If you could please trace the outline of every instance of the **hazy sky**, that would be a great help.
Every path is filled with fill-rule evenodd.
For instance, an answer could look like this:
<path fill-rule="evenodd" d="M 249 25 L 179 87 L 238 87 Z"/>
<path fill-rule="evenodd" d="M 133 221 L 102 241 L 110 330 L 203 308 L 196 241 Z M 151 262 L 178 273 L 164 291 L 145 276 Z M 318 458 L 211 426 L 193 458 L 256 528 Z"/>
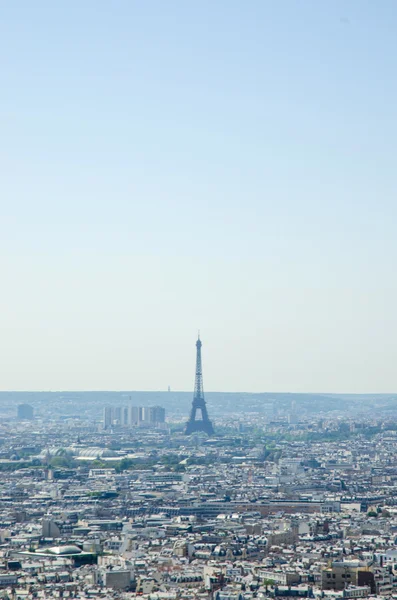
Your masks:
<path fill-rule="evenodd" d="M 397 79 L 397 1 L 391 0 L 23 0 L 0 3 L 0 389 L 26 389 L 193 389 L 196 329 L 202 329 L 204 384 L 206 390 L 397 392 Z"/>

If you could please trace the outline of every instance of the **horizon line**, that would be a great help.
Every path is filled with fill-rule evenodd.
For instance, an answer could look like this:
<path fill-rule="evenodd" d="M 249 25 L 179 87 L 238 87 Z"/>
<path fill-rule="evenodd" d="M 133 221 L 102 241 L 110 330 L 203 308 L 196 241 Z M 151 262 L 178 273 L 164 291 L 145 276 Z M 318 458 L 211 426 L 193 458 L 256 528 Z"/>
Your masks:
<path fill-rule="evenodd" d="M 164 389 L 142 390 L 136 389 L 132 390 L 124 389 L 63 389 L 54 390 L 26 389 L 20 390 L 0 390 L 0 394 L 21 394 L 25 393 L 40 394 L 79 393 L 115 393 L 120 394 L 151 393 L 178 394 L 193 393 L 193 390 L 172 390 Z M 301 391 L 297 392 L 285 391 L 240 391 L 208 390 L 204 394 L 236 394 L 259 395 L 269 394 L 274 395 L 316 395 L 325 396 L 334 395 L 338 396 L 342 395 L 357 396 L 397 396 L 397 392 L 336 392 L 332 391 L 310 392 Z"/>

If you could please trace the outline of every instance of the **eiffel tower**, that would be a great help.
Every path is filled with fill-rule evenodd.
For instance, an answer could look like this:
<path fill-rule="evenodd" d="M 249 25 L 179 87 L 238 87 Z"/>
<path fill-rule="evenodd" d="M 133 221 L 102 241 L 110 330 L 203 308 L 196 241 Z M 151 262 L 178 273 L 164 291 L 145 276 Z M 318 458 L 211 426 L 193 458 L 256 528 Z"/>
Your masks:
<path fill-rule="evenodd" d="M 202 343 L 199 335 L 196 344 L 197 353 L 196 354 L 196 364 L 195 383 L 194 394 L 190 416 L 186 426 L 185 433 L 187 435 L 201 431 L 206 433 L 209 435 L 213 435 L 214 431 L 213 426 L 208 416 L 205 399 L 204 400 L 203 381 L 202 372 L 201 349 Z M 197 410 L 201 410 L 201 419 L 196 419 Z"/>

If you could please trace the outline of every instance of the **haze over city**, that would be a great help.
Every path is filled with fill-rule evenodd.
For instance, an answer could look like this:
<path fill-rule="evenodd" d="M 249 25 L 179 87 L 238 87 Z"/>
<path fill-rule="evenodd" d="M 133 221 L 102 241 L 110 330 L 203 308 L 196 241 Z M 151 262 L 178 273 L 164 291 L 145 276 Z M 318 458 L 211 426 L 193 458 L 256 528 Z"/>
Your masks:
<path fill-rule="evenodd" d="M 0 4 L 0 600 L 397 600 L 397 395 L 396 182 L 397 0 L 17 0 Z"/>
<path fill-rule="evenodd" d="M 393 0 L 305 1 L 219 0 L 148 2 L 91 0 L 60 2 L 38 0 L 28 3 L 3 2 L 0 13 L 0 132 L 1 390 L 168 390 L 193 390 L 196 330 L 202 330 L 205 391 L 358 392 L 397 392 L 396 349 L 396 183 L 394 162 L 397 136 L 395 114 L 396 99 L 397 7 Z"/>

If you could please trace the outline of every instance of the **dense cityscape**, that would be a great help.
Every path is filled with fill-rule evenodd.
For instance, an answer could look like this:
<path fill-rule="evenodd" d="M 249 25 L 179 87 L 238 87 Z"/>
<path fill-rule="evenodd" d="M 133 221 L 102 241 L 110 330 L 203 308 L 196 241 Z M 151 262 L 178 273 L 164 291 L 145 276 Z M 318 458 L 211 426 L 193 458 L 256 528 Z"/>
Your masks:
<path fill-rule="evenodd" d="M 133 598 L 138 596 L 153 600 L 187 599 L 248 600 L 255 598 L 369 598 L 397 596 L 397 503 L 394 496 L 397 484 L 397 433 L 395 396 L 333 396 L 301 394 L 210 394 L 204 399 L 200 338 L 196 344 L 196 369 L 194 394 L 166 392 L 0 393 L 1 423 L 0 444 L 1 494 L 0 536 L 1 544 L 0 596 L 4 598 Z"/>
<path fill-rule="evenodd" d="M 397 290 L 394 277 L 397 261 L 397 116 L 397 0 L 3 0 L 0 4 L 0 364 L 0 600 L 290 600 L 397 600 Z"/>

